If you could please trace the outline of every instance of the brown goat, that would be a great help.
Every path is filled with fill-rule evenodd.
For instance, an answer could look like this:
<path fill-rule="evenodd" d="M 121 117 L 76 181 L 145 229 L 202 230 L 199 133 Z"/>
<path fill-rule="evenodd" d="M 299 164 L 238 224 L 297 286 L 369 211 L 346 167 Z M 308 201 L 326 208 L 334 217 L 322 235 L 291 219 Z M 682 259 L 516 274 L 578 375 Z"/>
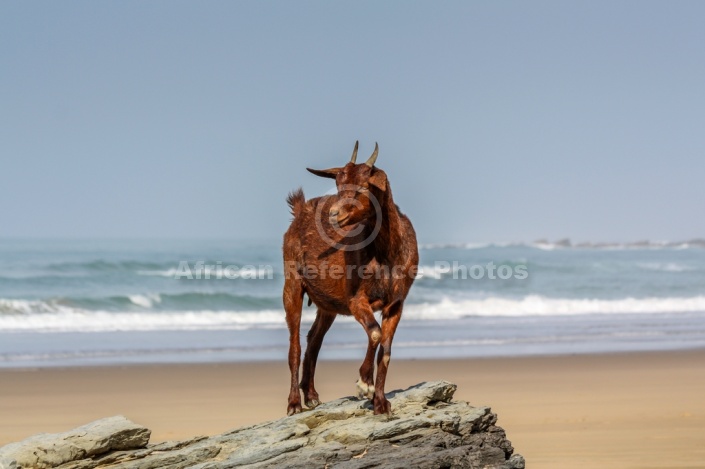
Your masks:
<path fill-rule="evenodd" d="M 377 143 L 371 157 L 364 164 L 356 164 L 357 141 L 351 160 L 345 166 L 323 170 L 307 170 L 316 175 L 336 180 L 337 194 L 306 200 L 301 189 L 290 194 L 287 200 L 294 217 L 284 237 L 283 254 L 286 274 L 283 295 L 283 300 L 290 336 L 289 361 L 291 384 L 287 411 L 289 415 L 302 411 L 299 387 L 303 391 L 306 407 L 313 408 L 320 403 L 314 384 L 315 367 L 323 338 L 338 314 L 351 315 L 362 325 L 368 337 L 368 347 L 357 384 L 360 396 L 371 398 L 375 414 L 391 414 L 391 407 L 383 392 L 391 354 L 391 346 L 402 311 L 404 301 L 418 271 L 418 251 L 415 233 L 410 221 L 395 205 L 387 176 L 384 171 L 374 166 L 378 153 Z M 300 326 L 304 293 L 308 295 L 310 304 L 315 303 L 317 310 L 316 318 L 308 334 L 301 379 L 299 384 L 300 344 Z M 376 383 L 374 379 L 374 357 L 378 347 Z M 381 328 L 374 316 L 374 311 L 381 311 Z"/>

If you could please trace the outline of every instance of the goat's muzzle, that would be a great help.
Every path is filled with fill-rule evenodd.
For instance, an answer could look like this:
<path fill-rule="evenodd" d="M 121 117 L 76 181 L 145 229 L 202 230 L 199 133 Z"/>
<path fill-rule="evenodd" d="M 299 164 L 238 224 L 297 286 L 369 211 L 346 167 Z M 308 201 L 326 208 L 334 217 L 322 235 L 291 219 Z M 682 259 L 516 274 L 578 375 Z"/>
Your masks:
<path fill-rule="evenodd" d="M 349 214 L 346 210 L 341 213 L 338 209 L 332 209 L 329 214 L 329 222 L 333 225 L 339 227 L 344 227 L 349 218 Z"/>
<path fill-rule="evenodd" d="M 338 224 L 338 220 L 339 210 L 335 209 L 331 209 L 329 213 L 329 221 L 332 225 L 336 225 Z"/>

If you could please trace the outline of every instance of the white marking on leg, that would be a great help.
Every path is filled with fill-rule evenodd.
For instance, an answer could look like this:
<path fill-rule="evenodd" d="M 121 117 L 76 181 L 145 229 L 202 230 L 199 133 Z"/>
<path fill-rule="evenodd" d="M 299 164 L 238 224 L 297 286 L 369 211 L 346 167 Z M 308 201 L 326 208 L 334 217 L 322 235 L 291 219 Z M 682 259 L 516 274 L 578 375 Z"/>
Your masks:
<path fill-rule="evenodd" d="M 363 398 L 365 397 L 367 390 L 367 383 L 363 382 L 361 378 L 359 378 L 356 384 L 358 391 L 358 397 L 362 399 Z"/>
<path fill-rule="evenodd" d="M 381 332 L 377 329 L 375 329 L 370 335 L 370 337 L 373 343 L 378 343 L 381 338 Z"/>

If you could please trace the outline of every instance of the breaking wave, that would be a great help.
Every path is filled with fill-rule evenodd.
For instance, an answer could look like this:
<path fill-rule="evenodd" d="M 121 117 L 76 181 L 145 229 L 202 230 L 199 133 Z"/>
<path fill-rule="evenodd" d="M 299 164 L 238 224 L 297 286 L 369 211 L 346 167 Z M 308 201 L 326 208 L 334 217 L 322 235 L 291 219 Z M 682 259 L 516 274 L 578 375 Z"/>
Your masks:
<path fill-rule="evenodd" d="M 0 331 L 9 332 L 97 332 L 120 331 L 198 330 L 243 329 L 256 328 L 285 328 L 284 311 L 280 306 L 256 310 L 220 310 L 216 309 L 156 310 L 152 308 L 165 302 L 163 296 L 131 295 L 130 302 L 141 310 L 127 310 L 113 311 L 102 309 L 89 309 L 66 305 L 56 301 L 22 300 L 0 299 Z M 406 320 L 421 321 L 449 321 L 476 316 L 481 317 L 502 317 L 600 315 L 705 312 L 705 296 L 660 298 L 627 298 L 611 300 L 599 299 L 564 299 L 530 295 L 519 299 L 492 297 L 482 299 L 460 300 L 445 298 L 433 303 L 408 304 L 403 313 Z M 315 308 L 304 308 L 302 321 L 309 323 L 315 319 Z M 354 321 L 349 317 L 342 317 L 337 321 Z"/>

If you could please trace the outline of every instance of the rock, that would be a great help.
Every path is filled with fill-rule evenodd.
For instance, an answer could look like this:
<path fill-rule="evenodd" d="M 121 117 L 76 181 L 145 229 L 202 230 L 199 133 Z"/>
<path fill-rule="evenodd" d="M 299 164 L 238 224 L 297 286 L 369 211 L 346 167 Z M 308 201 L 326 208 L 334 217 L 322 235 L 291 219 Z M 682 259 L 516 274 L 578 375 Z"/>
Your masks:
<path fill-rule="evenodd" d="M 145 447 L 148 443 L 151 432 L 146 428 L 136 424 L 122 416 L 116 416 L 99 420 L 67 432 L 55 434 L 39 434 L 17 443 L 12 443 L 0 448 L 0 468 L 6 467 L 10 469 L 29 468 L 37 469 L 52 468 L 68 462 L 80 460 L 117 450 L 129 450 Z"/>
<path fill-rule="evenodd" d="M 17 461 L 16 466 L 7 465 L 4 469 L 39 467 L 56 467 L 62 469 L 91 469 L 105 467 L 112 469 L 146 469 L 161 468 L 224 469 L 240 467 L 257 468 L 343 468 L 459 468 L 524 469 L 524 458 L 516 454 L 502 429 L 496 425 L 497 418 L 488 407 L 474 407 L 467 403 L 451 401 L 457 386 L 444 381 L 417 384 L 403 391 L 394 391 L 386 395 L 392 404 L 393 416 L 374 416 L 370 401 L 349 397 L 323 404 L 312 410 L 277 420 L 238 429 L 212 437 L 199 437 L 180 442 L 167 442 L 145 447 L 146 438 L 130 448 L 118 444 L 101 451 L 73 450 L 76 442 L 66 439 L 64 435 L 80 433 L 83 438 L 94 440 L 88 428 L 113 419 L 106 419 L 61 435 L 46 435 L 32 438 L 50 438 L 55 444 L 41 446 L 52 450 L 42 454 L 42 466 L 38 466 L 37 444 L 30 446 L 27 440 L 0 448 L 0 454 Z M 46 456 L 50 454 L 72 455 L 72 459 Z M 33 454 L 34 460 L 18 459 L 19 455 Z"/>
<path fill-rule="evenodd" d="M 559 247 L 568 248 L 572 246 L 571 242 L 569 238 L 562 238 L 564 239 L 556 240 L 554 244 Z"/>

